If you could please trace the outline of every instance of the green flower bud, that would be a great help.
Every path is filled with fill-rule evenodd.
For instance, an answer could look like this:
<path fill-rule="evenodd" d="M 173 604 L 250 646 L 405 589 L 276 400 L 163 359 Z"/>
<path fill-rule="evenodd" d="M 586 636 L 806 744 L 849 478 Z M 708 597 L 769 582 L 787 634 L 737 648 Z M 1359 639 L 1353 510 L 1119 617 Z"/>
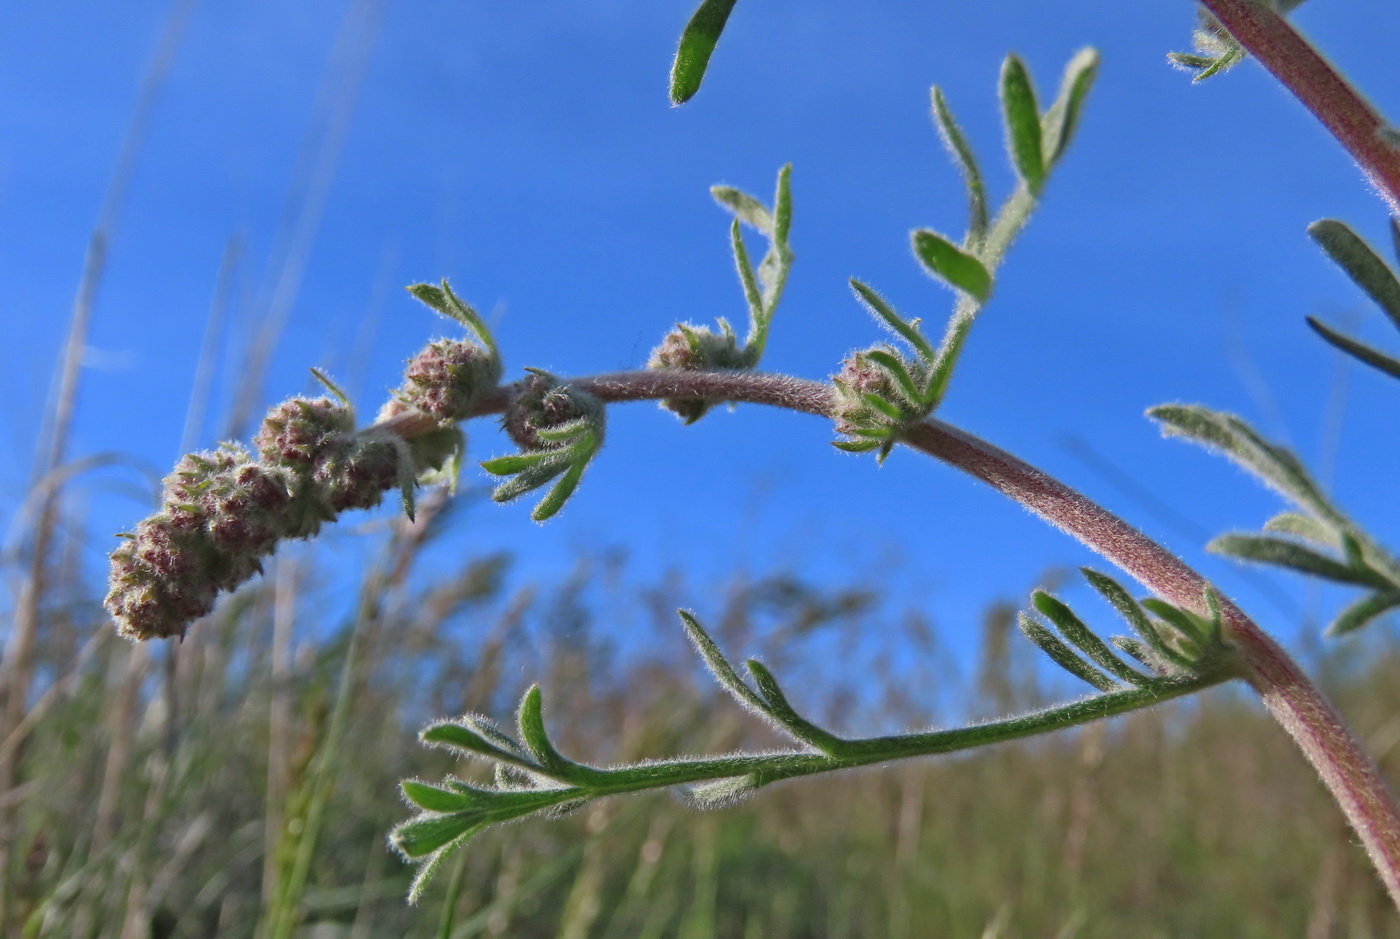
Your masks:
<path fill-rule="evenodd" d="M 534 371 L 525 380 L 523 389 L 508 407 L 502 420 L 502 426 L 512 441 L 524 451 L 533 451 L 557 449 L 567 445 L 566 440 L 541 438 L 540 432 L 581 420 L 589 422 L 601 441 L 605 420 L 605 406 L 594 396 L 569 385 L 559 385 L 556 377 L 541 371 Z"/>
<path fill-rule="evenodd" d="M 303 469 L 308 468 L 331 439 L 354 431 L 354 418 L 351 409 L 322 396 L 316 399 L 292 398 L 276 406 L 268 412 L 254 441 L 261 458 L 268 463 Z"/>
<path fill-rule="evenodd" d="M 469 416 L 473 407 L 496 387 L 502 372 L 500 360 L 495 353 L 469 341 L 444 339 L 431 343 L 410 360 L 399 395 L 402 400 L 436 419 L 443 425 L 452 424 Z"/>
<path fill-rule="evenodd" d="M 722 332 L 716 333 L 706 327 L 679 323 L 652 352 L 647 364 L 648 369 L 686 371 L 734 370 L 751 368 L 753 364 L 747 352 L 739 347 L 737 340 L 727 323 L 721 321 Z M 677 414 L 687 423 L 693 423 L 718 402 L 711 400 L 683 400 L 665 399 L 661 405 Z"/>
<path fill-rule="evenodd" d="M 322 490 L 331 509 L 337 512 L 353 509 L 371 508 L 379 504 L 385 491 L 397 486 L 399 451 L 392 441 L 381 436 L 355 436 L 342 441 L 322 455 L 312 474 L 312 481 Z"/>

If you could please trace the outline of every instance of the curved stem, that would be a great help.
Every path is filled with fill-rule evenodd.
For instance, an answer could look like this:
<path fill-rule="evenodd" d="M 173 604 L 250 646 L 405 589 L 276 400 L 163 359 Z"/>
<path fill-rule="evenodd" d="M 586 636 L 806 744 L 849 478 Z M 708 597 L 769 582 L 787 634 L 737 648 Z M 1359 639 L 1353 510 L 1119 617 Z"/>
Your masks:
<path fill-rule="evenodd" d="M 1378 768 L 1324 696 L 1278 644 L 1231 602 L 1221 599 L 1226 639 L 1237 649 L 1248 682 L 1316 770 L 1361 839 L 1396 906 L 1400 909 L 1400 811 Z M 979 479 L 1091 548 L 1167 601 L 1207 616 L 1203 592 L 1208 582 L 1169 551 L 1083 495 L 997 447 L 932 418 L 907 430 L 904 443 Z M 572 379 L 568 382 L 608 402 L 689 398 L 766 404 L 820 416 L 832 416 L 829 385 L 782 375 L 747 372 L 642 371 L 614 373 Z M 413 437 L 437 426 L 430 423 L 420 426 L 406 413 L 374 428 Z M 501 388 L 478 407 L 479 414 L 498 412 L 510 398 L 510 388 Z"/>
<path fill-rule="evenodd" d="M 1400 146 L 1396 145 L 1393 128 L 1378 113 L 1271 4 L 1254 0 L 1202 0 L 1203 4 L 1228 32 L 1290 91 L 1325 125 L 1357 163 L 1385 200 L 1393 214 L 1400 214 Z"/>

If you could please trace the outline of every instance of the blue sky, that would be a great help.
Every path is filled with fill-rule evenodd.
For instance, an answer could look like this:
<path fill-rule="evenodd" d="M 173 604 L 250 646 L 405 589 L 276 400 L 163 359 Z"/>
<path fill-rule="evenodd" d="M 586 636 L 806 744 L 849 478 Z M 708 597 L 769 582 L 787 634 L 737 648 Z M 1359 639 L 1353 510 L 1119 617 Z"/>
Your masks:
<path fill-rule="evenodd" d="M 1400 340 L 1305 237 L 1307 222 L 1333 215 L 1379 241 L 1386 217 L 1354 167 L 1304 110 L 1252 63 L 1199 87 L 1165 64 L 1165 52 L 1189 45 L 1190 4 L 971 2 L 851 4 L 750 0 L 738 5 L 700 95 L 683 109 L 667 106 L 666 70 L 691 2 L 388 3 L 259 1 L 194 7 L 140 148 L 97 299 L 71 455 L 119 451 L 160 473 L 177 457 L 217 274 L 230 238 L 241 244 L 199 447 L 217 442 L 253 329 L 279 301 L 289 317 L 261 391 L 263 405 L 309 389 L 306 366 L 319 364 L 350 383 L 363 411 L 374 412 L 412 351 L 444 330 L 398 288 L 444 276 L 496 324 L 509 375 L 528 365 L 570 375 L 637 366 L 676 320 L 743 319 L 721 212 L 706 191 L 722 181 L 768 198 L 778 166 L 793 162 L 795 266 L 763 366 L 814 378 L 830 374 L 846 352 L 880 337 L 845 285 L 858 275 L 907 313 L 941 325 L 952 296 L 920 272 L 907 247 L 910 228 L 962 232 L 964 198 L 928 117 L 928 86 L 939 82 L 978 150 L 998 197 L 1010 187 L 994 94 L 1000 59 L 1011 49 L 1025 58 L 1045 99 L 1076 48 L 1096 45 L 1104 61 L 1077 140 L 1004 268 L 940 415 L 1081 488 L 1166 542 L 1283 635 L 1294 635 L 1300 613 L 1329 617 L 1348 596 L 1273 575 L 1275 597 L 1201 549 L 1201 534 L 1152 515 L 1084 458 L 1080 441 L 1207 533 L 1259 526 L 1277 501 L 1224 462 L 1159 437 L 1142 410 L 1181 399 L 1239 412 L 1300 452 L 1384 541 L 1400 532 L 1392 486 L 1394 385 L 1339 361 L 1302 323 L 1314 313 L 1393 350 Z M 568 571 L 579 548 L 625 547 L 638 578 L 683 568 L 692 584 L 744 569 L 794 571 L 824 584 L 886 584 L 896 604 L 919 604 L 951 635 L 968 634 L 989 600 L 1023 600 L 1046 569 L 1095 559 L 1000 497 L 918 455 L 897 452 L 884 467 L 833 451 L 823 422 L 749 406 L 686 427 L 647 404 L 612 409 L 608 444 L 564 515 L 542 527 L 528 521 L 529 504 L 473 507 L 451 550 L 518 552 L 517 576 L 548 580 Z M 0 313 L 8 340 L 0 351 L 0 523 L 14 524 L 86 244 L 171 3 L 7 4 L 0 12 Z M 1336 2 L 1303 7 L 1296 19 L 1386 113 L 1400 113 L 1392 49 L 1378 38 L 1400 33 L 1400 6 Z M 133 469 L 85 475 L 73 489 L 91 516 L 95 572 L 114 532 L 145 514 Z M 486 423 L 469 429 L 473 459 L 504 453 L 504 440 Z"/>

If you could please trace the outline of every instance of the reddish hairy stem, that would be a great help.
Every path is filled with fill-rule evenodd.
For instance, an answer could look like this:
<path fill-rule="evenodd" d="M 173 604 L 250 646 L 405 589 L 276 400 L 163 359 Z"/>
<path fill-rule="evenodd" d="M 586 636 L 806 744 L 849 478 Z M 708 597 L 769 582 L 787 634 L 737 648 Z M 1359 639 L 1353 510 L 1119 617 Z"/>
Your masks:
<path fill-rule="evenodd" d="M 1314 767 L 1363 842 L 1394 903 L 1400 909 L 1400 812 L 1375 763 L 1353 736 L 1338 713 L 1279 645 L 1226 598 L 1221 600 L 1226 637 L 1239 653 L 1243 676 Z M 1166 601 L 1207 615 L 1203 594 L 1208 582 L 1169 551 L 1081 494 L 995 446 L 941 422 L 931 419 L 908 430 L 903 442 L 986 483 L 1103 556 Z M 572 384 L 608 402 L 669 398 L 717 400 L 767 404 L 820 416 L 833 415 L 829 385 L 787 376 L 745 372 L 691 372 L 645 371 L 606 374 L 569 380 Z M 377 428 L 411 438 L 438 426 L 404 413 Z M 479 405 L 481 415 L 500 411 L 511 395 L 504 387 Z"/>
<path fill-rule="evenodd" d="M 1381 134 L 1390 125 L 1318 52 L 1276 9 L 1260 0 L 1200 0 L 1234 38 L 1304 104 L 1320 120 L 1350 154 L 1388 204 L 1393 214 L 1400 214 L 1400 149 Z"/>

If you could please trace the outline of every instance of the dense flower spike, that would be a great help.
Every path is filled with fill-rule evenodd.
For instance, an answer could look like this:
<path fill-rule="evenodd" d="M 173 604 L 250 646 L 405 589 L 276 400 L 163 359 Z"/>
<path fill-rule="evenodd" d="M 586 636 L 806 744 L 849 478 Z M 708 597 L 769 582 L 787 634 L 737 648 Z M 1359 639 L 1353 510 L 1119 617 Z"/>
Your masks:
<path fill-rule="evenodd" d="M 190 621 L 210 611 L 219 591 L 231 589 L 260 571 L 260 558 L 271 552 L 288 531 L 288 510 L 293 501 L 294 474 L 284 468 L 252 462 L 245 449 L 227 443 L 214 452 L 186 455 L 166 479 L 161 511 L 143 522 L 112 555 L 110 589 L 105 601 L 122 635 L 135 639 L 181 636 Z"/>
<path fill-rule="evenodd" d="M 144 521 L 111 556 L 110 588 L 105 603 L 123 636 L 139 640 L 183 635 L 191 621 L 211 611 L 219 592 L 231 590 L 261 571 L 261 559 L 273 552 L 282 539 L 308 537 L 343 510 L 373 507 L 400 479 L 401 441 L 374 431 L 355 433 L 352 409 L 327 398 L 293 398 L 272 408 L 254 441 L 261 459 L 255 461 L 241 445 L 225 443 L 213 452 L 187 454 L 165 480 L 160 512 Z"/>

